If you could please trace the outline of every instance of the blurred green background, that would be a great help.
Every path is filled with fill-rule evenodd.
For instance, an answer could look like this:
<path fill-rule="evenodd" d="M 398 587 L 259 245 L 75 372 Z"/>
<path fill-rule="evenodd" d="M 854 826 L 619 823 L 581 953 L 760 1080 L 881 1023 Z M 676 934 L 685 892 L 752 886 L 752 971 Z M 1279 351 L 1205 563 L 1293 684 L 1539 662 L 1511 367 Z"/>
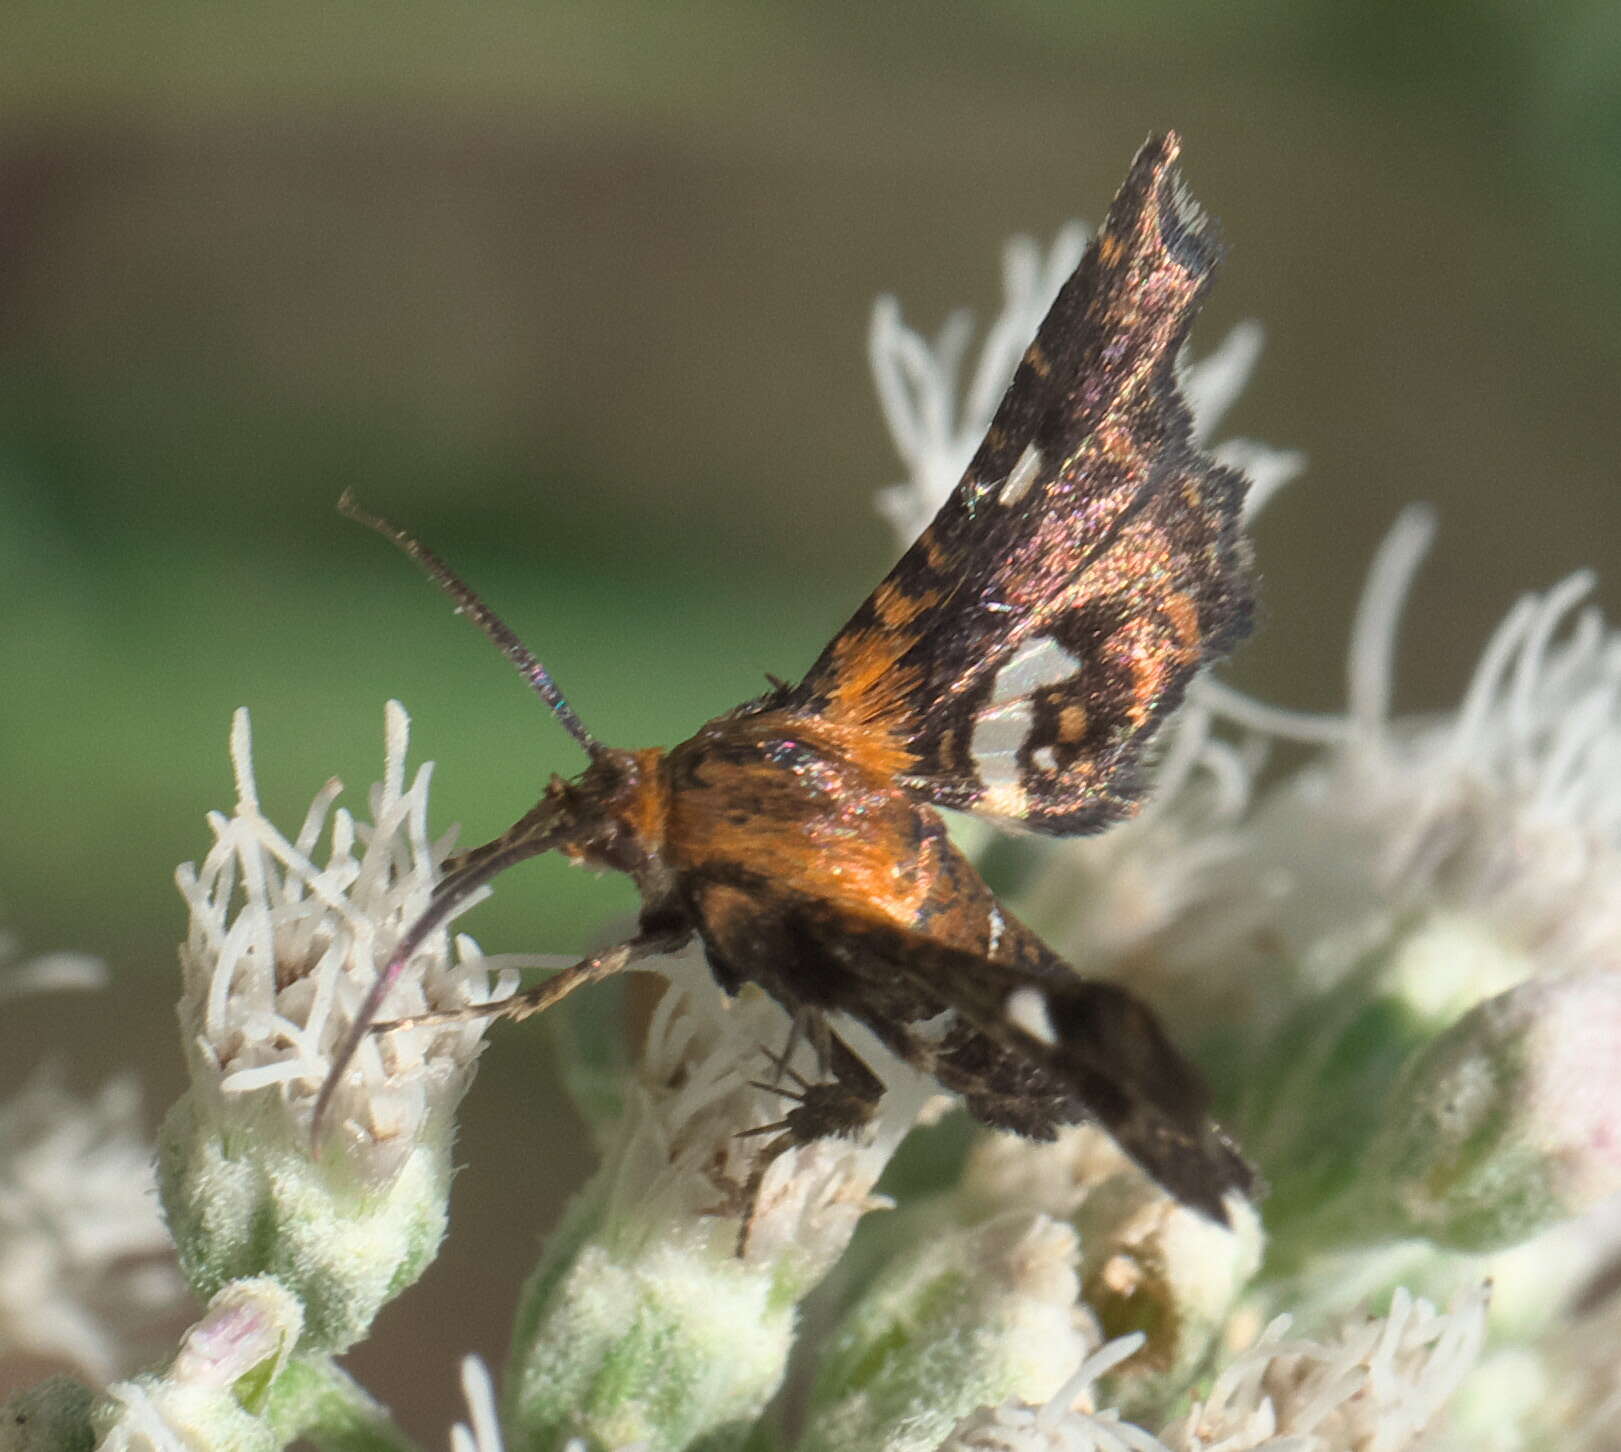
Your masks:
<path fill-rule="evenodd" d="M 1194 194 L 1221 219 L 1232 252 L 1195 344 L 1252 315 L 1268 327 L 1267 353 L 1228 429 L 1308 452 L 1311 466 L 1260 522 L 1265 625 L 1228 676 L 1287 705 L 1336 705 L 1348 617 L 1370 552 L 1402 503 L 1433 500 L 1443 532 L 1407 620 L 1402 701 L 1420 709 L 1454 700 L 1486 633 L 1514 594 L 1591 563 L 1616 602 L 1621 426 L 1621 7 L 1547 0 L 1228 0 L 1222 3 L 537 3 L 233 6 L 12 1 L 0 53 L 0 749 L 9 834 L 0 838 L 0 914 L 30 950 L 82 947 L 110 960 L 117 992 L 8 1009 L 8 1080 L 55 1042 L 85 1086 L 116 1064 L 139 1068 L 156 1114 L 180 1085 L 171 1006 L 180 909 L 171 870 L 206 850 L 205 810 L 230 807 L 227 719 L 250 705 L 266 804 L 288 826 L 333 772 L 360 802 L 377 769 L 385 697 L 413 712 L 417 758 L 437 759 L 437 820 L 479 840 L 506 826 L 577 753 L 505 666 L 389 548 L 333 511 L 345 485 L 449 556 L 550 664 L 592 730 L 616 745 L 667 743 L 810 658 L 897 552 L 870 500 L 899 474 L 868 381 L 863 340 L 873 296 L 890 289 L 929 331 L 960 303 L 991 314 L 1003 239 L 1099 216 L 1148 130 L 1177 126 Z M 515 1283 L 585 1157 L 530 1028 L 500 1030 L 468 1107 L 454 1243 L 427 1283 L 389 1314 L 357 1366 L 431 1440 L 452 1411 L 457 1353 L 500 1354 Z M 629 889 L 538 862 L 514 874 L 468 924 L 489 950 L 571 950 L 634 905 Z"/>

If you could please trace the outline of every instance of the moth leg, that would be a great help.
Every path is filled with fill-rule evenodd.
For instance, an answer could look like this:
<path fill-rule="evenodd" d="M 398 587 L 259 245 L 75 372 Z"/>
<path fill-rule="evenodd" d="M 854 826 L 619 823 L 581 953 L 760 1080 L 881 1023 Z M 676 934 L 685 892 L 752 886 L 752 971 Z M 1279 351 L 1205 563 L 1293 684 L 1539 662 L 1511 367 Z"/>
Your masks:
<path fill-rule="evenodd" d="M 855 1137 L 875 1116 L 884 1093 L 884 1083 L 847 1044 L 827 1027 L 825 1018 L 818 1014 L 808 1025 L 812 1038 L 826 1043 L 824 1061 L 831 1078 L 790 1091 L 777 1084 L 755 1085 L 795 1101 L 793 1107 L 779 1121 L 739 1133 L 739 1138 L 775 1135 L 757 1154 L 741 1193 L 742 1216 L 736 1251 L 738 1258 L 745 1257 L 764 1179 L 772 1164 L 789 1150 L 823 1139 Z"/>
<path fill-rule="evenodd" d="M 788 1142 L 783 1148 L 827 1138 L 852 1138 L 872 1120 L 885 1092 L 883 1082 L 841 1038 L 824 1028 L 828 1048 L 825 1070 L 831 1077 L 811 1083 L 770 1054 L 778 1072 L 776 1082 L 753 1081 L 753 1086 L 795 1102 L 781 1120 L 741 1132 L 739 1137 L 753 1137 L 781 1131 Z M 793 1090 L 782 1086 L 784 1076 L 796 1082 Z"/>
<path fill-rule="evenodd" d="M 672 952 L 684 945 L 690 935 L 685 930 L 641 934 L 592 955 L 556 973 L 530 989 L 499 1000 L 451 1010 L 438 1011 L 372 1024 L 372 1031 L 379 1033 L 399 1029 L 437 1026 L 472 1021 L 482 1018 L 509 1018 L 517 1022 L 550 1007 L 578 988 L 619 974 L 641 959 Z"/>
<path fill-rule="evenodd" d="M 763 1047 L 761 1051 L 774 1068 L 771 1083 L 757 1086 L 775 1092 L 786 1078 L 802 1089 L 808 1087 L 807 1081 L 791 1067 L 792 1058 L 800 1043 L 808 1037 L 816 1037 L 811 1011 L 801 1008 L 792 1014 L 783 1048 L 777 1054 Z M 825 1068 L 825 1057 L 818 1047 L 818 1058 Z"/>
<path fill-rule="evenodd" d="M 785 1121 L 799 1137 L 799 1143 L 806 1144 L 822 1138 L 853 1137 L 874 1118 L 885 1091 L 882 1079 L 819 1017 L 818 1025 L 826 1047 L 819 1046 L 819 1055 L 829 1078 L 808 1087 Z"/>

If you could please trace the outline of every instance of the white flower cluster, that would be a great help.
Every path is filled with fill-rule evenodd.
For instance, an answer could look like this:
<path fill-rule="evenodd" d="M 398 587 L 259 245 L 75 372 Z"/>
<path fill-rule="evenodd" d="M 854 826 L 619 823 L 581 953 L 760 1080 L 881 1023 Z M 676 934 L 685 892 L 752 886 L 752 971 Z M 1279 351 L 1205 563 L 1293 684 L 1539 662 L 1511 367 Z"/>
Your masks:
<path fill-rule="evenodd" d="M 238 713 L 231 732 L 239 802 L 233 815 L 209 819 L 217 841 L 199 869 L 182 866 L 177 878 L 192 915 L 182 958 L 181 1013 L 197 1111 L 225 1120 L 277 1118 L 284 1138 L 309 1138 L 315 1100 L 350 1024 L 392 945 L 428 906 L 450 843 L 429 840 L 426 813 L 430 766 L 405 783 L 408 717 L 396 702 L 387 711 L 384 779 L 373 791 L 369 825 L 334 805 L 342 786 L 334 779 L 318 794 L 296 836 L 288 839 L 260 812 L 246 711 Z M 487 1021 L 472 1021 L 368 1037 L 336 1093 L 330 1115 L 344 1158 L 367 1181 L 382 1185 L 395 1176 L 434 1118 L 447 1118 L 462 1090 Z M 515 975 L 492 981 L 491 967 L 470 940 L 438 934 L 425 944 L 388 1003 L 397 1016 L 461 1007 L 512 991 Z M 317 846 L 330 834 L 326 864 L 315 861 Z"/>
<path fill-rule="evenodd" d="M 1048 1145 L 980 1134 L 963 1154 L 924 1083 L 863 1038 L 853 1044 L 888 1086 L 879 1118 L 856 1138 L 792 1146 L 780 1121 L 814 1065 L 780 1008 L 753 987 L 728 998 L 695 952 L 650 964 L 666 977 L 634 1069 L 615 1082 L 601 1160 L 523 1290 L 500 1396 L 482 1361 L 463 1363 L 468 1422 L 451 1431 L 451 1452 L 653 1452 L 767 1441 L 802 1452 L 1354 1452 L 1613 1446 L 1621 1401 L 1621 643 L 1584 604 L 1585 575 L 1512 609 L 1455 713 L 1420 722 L 1392 714 L 1396 622 L 1431 524 L 1408 513 L 1378 556 L 1355 629 L 1344 715 L 1305 717 L 1202 681 L 1165 739 L 1157 798 L 1134 823 L 1027 859 L 1020 906 L 1084 973 L 1129 977 L 1206 1067 L 1222 1114 L 1273 1186 L 1270 1198 L 1220 1227 L 1168 1199 L 1096 1127 L 1075 1127 Z M 18 1395 L 0 1418 L 0 1447 L 275 1448 L 298 1438 L 396 1452 L 411 1445 L 334 1360 L 432 1257 L 445 1222 L 452 1116 L 481 1042 L 477 1021 L 370 1035 L 334 1096 L 327 1144 L 311 1144 L 315 1097 L 391 949 L 432 901 L 448 845 L 428 835 L 426 767 L 407 784 L 405 713 L 390 706 L 385 770 L 366 825 L 336 807 L 333 783 L 289 838 L 260 812 L 243 715 L 232 730 L 239 802 L 201 868 L 180 873 L 191 911 L 181 1013 L 192 1086 L 166 1122 L 160 1157 L 165 1208 L 188 1281 L 209 1303 L 166 1368 L 90 1392 L 59 1380 Z M 116 1086 L 89 1118 L 42 1084 L 0 1114 L 0 1347 L 59 1357 L 104 1380 L 122 1360 L 91 1282 L 154 1246 L 157 1222 L 127 1194 L 145 1159 Z M 970 369 L 962 318 L 929 345 L 881 304 L 870 340 L 880 393 L 909 477 L 882 505 L 910 537 L 955 484 L 1049 298 L 1081 252 L 1077 229 L 1044 257 L 1026 243 L 1008 251 L 1005 308 Z M 427 940 L 387 1005 L 390 1016 L 457 1009 L 509 993 L 520 959 L 495 963 L 442 931 Z M 1182 378 L 1206 440 L 1257 356 L 1259 332 L 1244 326 Z M 1297 457 L 1243 441 L 1216 446 L 1269 493 L 1300 467 Z M 917 1122 L 930 1134 L 897 1164 L 893 1201 L 878 1180 Z M 595 1095 L 601 1066 L 564 1066 Z"/>
<path fill-rule="evenodd" d="M 1073 1410 L 1091 1386 L 1141 1348 L 1141 1335 L 1115 1340 L 1088 1359 L 1054 1397 L 1039 1407 L 1011 1402 L 971 1414 L 939 1448 L 939 1452 L 1329 1452 L 1329 1448 L 1395 1452 L 1424 1445 L 1425 1432 L 1474 1364 L 1484 1339 L 1486 1292 L 1477 1288 L 1443 1312 L 1398 1290 L 1388 1316 L 1344 1323 L 1330 1341 L 1288 1338 L 1289 1317 L 1279 1317 L 1220 1371 L 1189 1411 L 1156 1435 L 1116 1414 Z"/>
<path fill-rule="evenodd" d="M 191 927 L 182 950 L 181 1020 L 192 1085 L 165 1122 L 160 1164 L 165 1209 L 189 1280 L 206 1297 L 241 1278 L 272 1275 L 301 1298 L 306 1345 L 339 1351 L 366 1333 L 377 1310 L 430 1263 L 446 1225 L 454 1109 L 466 1087 L 487 1019 L 402 1030 L 365 1038 L 334 1095 L 322 1145 L 311 1144 L 313 1111 L 334 1056 L 394 944 L 428 906 L 449 844 L 427 836 L 427 766 L 406 785 L 407 717 L 393 702 L 388 708 L 384 777 L 372 794 L 370 825 L 333 806 L 341 786 L 332 781 L 317 796 L 295 838 L 284 837 L 260 812 L 245 713 L 238 713 L 231 733 L 239 802 L 233 816 L 211 818 L 217 842 L 200 869 L 181 868 L 179 885 L 191 908 Z M 424 942 L 388 1005 L 391 1011 L 452 1010 L 507 994 L 517 983 L 511 966 L 491 965 L 470 940 L 440 931 Z M 324 866 L 313 857 L 324 833 L 330 837 Z"/>
<path fill-rule="evenodd" d="M 1087 913 L 1114 922 L 1110 951 L 1120 957 L 1149 953 L 1155 971 L 1198 994 L 1201 1014 L 1220 1001 L 1253 1024 L 1273 1020 L 1290 1002 L 1274 991 L 1280 962 L 1301 975 L 1301 988 L 1327 992 L 1353 972 L 1370 942 L 1408 922 L 1447 923 L 1479 938 L 1473 954 L 1432 955 L 1410 979 L 1416 1010 L 1443 1015 L 1534 974 L 1566 973 L 1615 965 L 1621 930 L 1621 637 L 1605 633 L 1596 611 L 1579 608 L 1591 581 L 1584 575 L 1517 604 L 1490 640 L 1457 712 L 1435 720 L 1409 721 L 1391 717 L 1393 637 L 1407 579 L 1429 536 L 1427 519 L 1415 511 L 1399 521 L 1374 567 L 1353 641 L 1350 709 L 1336 732 L 1337 743 L 1252 805 L 1249 783 L 1236 783 L 1213 812 L 1208 789 L 1167 793 L 1150 820 L 1191 846 L 1165 871 L 1159 911 L 1110 914 L 1116 884 L 1088 881 Z M 1208 729 L 1226 703 L 1218 698 L 1186 724 Z M 1135 843 L 1085 845 L 1101 863 Z M 1225 964 L 1220 984 L 1199 983 L 1215 960 Z M 1230 753 L 1214 771 L 1236 774 Z"/>

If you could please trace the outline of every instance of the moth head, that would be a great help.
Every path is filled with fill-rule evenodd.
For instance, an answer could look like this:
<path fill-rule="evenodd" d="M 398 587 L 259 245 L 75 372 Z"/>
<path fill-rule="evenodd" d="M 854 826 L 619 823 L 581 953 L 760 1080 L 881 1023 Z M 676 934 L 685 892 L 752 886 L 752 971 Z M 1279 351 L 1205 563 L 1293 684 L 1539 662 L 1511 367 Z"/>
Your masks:
<path fill-rule="evenodd" d="M 527 858 L 556 849 L 577 863 L 631 874 L 644 889 L 660 885 L 659 848 L 662 842 L 663 794 L 658 751 L 624 751 L 605 746 L 587 730 L 544 665 L 461 577 L 422 543 L 385 519 L 366 513 L 347 491 L 338 503 L 341 512 L 389 539 L 423 570 L 506 657 L 590 759 L 585 771 L 569 781 L 554 775 L 538 804 L 497 841 L 464 856 L 440 884 L 432 910 L 413 931 L 444 918 L 497 874 Z"/>
<path fill-rule="evenodd" d="M 665 793 L 660 765 L 663 754 L 656 749 L 629 751 L 597 746 L 585 771 L 569 782 L 553 777 L 542 803 L 554 802 L 559 833 L 558 847 L 569 859 L 591 867 L 626 873 L 644 885 L 657 868 L 663 835 Z"/>

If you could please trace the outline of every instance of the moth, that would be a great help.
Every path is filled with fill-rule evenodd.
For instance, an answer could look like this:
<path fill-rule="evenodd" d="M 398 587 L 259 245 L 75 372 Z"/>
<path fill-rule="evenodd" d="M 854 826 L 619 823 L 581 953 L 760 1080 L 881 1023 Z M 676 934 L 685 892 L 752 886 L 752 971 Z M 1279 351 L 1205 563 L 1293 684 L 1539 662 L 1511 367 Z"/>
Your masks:
<path fill-rule="evenodd" d="M 345 499 L 341 507 L 411 554 L 515 663 L 589 759 L 580 776 L 552 779 L 537 804 L 500 837 L 451 861 L 433 900 L 382 968 L 321 1091 L 316 1126 L 346 1065 L 418 946 L 475 890 L 515 863 L 548 851 L 631 876 L 643 902 L 635 934 L 501 1003 L 463 1011 L 524 1018 L 580 987 L 698 939 L 723 989 L 755 983 L 781 1004 L 821 1065 L 819 1079 L 792 1093 L 769 1153 L 827 1136 L 855 1134 L 874 1116 L 884 1085 L 841 1034 L 841 1020 L 858 1020 L 901 1059 L 930 1074 L 984 1124 L 1040 1140 L 1089 1119 L 1176 1199 L 1224 1223 L 1228 1194 L 1255 1192 L 1255 1174 L 1210 1116 L 1206 1089 L 1144 1003 L 1118 984 L 1084 979 L 1003 906 L 949 836 L 938 807 L 971 813 L 1008 827 L 1061 836 L 1100 831 L 1141 805 L 1151 742 L 1197 671 L 1248 632 L 1252 568 L 1240 517 L 1247 480 L 1199 451 L 1177 379 L 1178 355 L 1223 249 L 1178 177 L 1178 137 L 1165 133 L 1142 147 L 1098 234 L 1040 326 L 961 481 L 932 522 L 796 684 L 778 682 L 671 749 L 611 749 L 588 732 L 543 666 L 463 582 L 418 542 Z"/>

